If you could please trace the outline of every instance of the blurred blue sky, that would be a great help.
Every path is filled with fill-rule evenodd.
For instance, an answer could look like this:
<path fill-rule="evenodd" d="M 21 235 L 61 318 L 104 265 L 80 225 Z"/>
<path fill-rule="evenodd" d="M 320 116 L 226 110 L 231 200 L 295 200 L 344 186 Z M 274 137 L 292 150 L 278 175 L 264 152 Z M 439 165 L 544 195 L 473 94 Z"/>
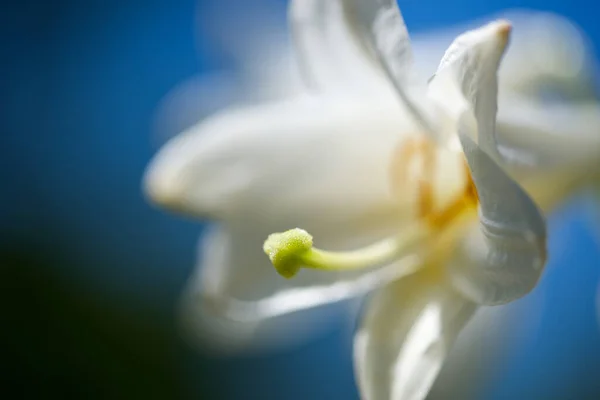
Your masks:
<path fill-rule="evenodd" d="M 142 197 L 140 181 L 144 168 L 157 148 L 151 141 L 153 120 L 160 101 L 175 85 L 203 71 L 213 70 L 228 62 L 213 44 L 195 35 L 195 12 L 220 7 L 232 7 L 252 0 L 155 0 L 55 1 L 30 0 L 3 2 L 0 18 L 1 52 L 0 121 L 2 125 L 1 154 L 3 188 L 0 192 L 0 239 L 3 245 L 23 240 L 61 252 L 60 273 L 66 281 L 134 313 L 140 307 L 153 307 L 159 320 L 171 324 L 177 297 L 194 264 L 197 238 L 202 226 L 151 208 Z M 600 257 L 578 206 L 570 205 L 553 218 L 552 245 L 561 247 L 560 257 L 553 259 L 541 284 L 533 295 L 521 301 L 523 309 L 543 298 L 543 315 L 535 327 L 522 328 L 517 320 L 511 338 L 515 344 L 490 384 L 489 399 L 525 398 L 529 399 L 578 398 L 594 388 L 600 392 L 600 332 L 593 300 L 600 277 Z M 278 356 L 236 360 L 200 360 L 192 356 L 182 356 L 183 381 L 191 394 L 208 380 L 195 380 L 195 369 L 210 364 L 209 376 L 219 376 L 221 398 L 239 398 L 258 385 L 265 398 L 355 398 L 347 336 L 340 329 L 297 352 L 288 352 Z M 599 6 L 590 0 L 487 0 L 407 0 L 400 3 L 410 29 L 424 30 L 479 17 L 507 8 L 522 7 L 554 11 L 575 20 L 591 38 L 596 49 L 600 42 Z M 569 398 L 560 394 L 568 390 Z"/>

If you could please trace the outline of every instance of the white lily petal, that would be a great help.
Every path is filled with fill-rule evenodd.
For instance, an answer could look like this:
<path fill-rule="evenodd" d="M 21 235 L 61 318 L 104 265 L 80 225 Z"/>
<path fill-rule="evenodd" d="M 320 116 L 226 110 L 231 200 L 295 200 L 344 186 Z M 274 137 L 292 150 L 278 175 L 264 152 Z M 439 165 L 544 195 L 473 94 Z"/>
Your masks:
<path fill-rule="evenodd" d="M 367 400 L 420 400 L 425 399 L 443 364 L 446 357 L 459 333 L 476 310 L 475 304 L 460 295 L 441 280 L 427 276 L 427 271 L 423 271 L 386 287 L 375 293 L 366 306 L 365 314 L 354 341 L 355 369 L 362 397 Z"/>
<path fill-rule="evenodd" d="M 265 298 L 254 301 L 241 301 L 232 297 L 216 299 L 221 303 L 222 312 L 227 318 L 241 322 L 256 322 L 327 304 L 335 303 L 362 296 L 376 289 L 398 280 L 417 271 L 422 265 L 422 259 L 416 255 L 410 255 L 388 266 L 373 269 L 357 275 L 355 274 L 344 276 L 329 284 L 316 284 L 312 286 L 283 289 Z"/>
<path fill-rule="evenodd" d="M 244 349 L 251 345 L 260 348 L 261 344 L 257 339 L 258 324 L 243 324 L 235 323 L 220 318 L 216 312 L 206 305 L 202 295 L 205 286 L 210 287 L 208 283 L 219 286 L 222 279 L 219 272 L 223 260 L 227 258 L 230 247 L 229 238 L 225 231 L 216 229 L 206 233 L 202 239 L 198 250 L 203 269 L 196 269 L 188 282 L 181 299 L 180 315 L 183 326 L 183 332 L 190 343 L 203 349 L 210 349 L 222 352 L 227 351 L 232 352 Z M 208 275 L 203 281 L 202 274 Z M 207 274 L 212 270 L 212 276 Z"/>
<path fill-rule="evenodd" d="M 478 233 L 482 251 L 466 255 L 468 260 L 453 262 L 449 269 L 456 287 L 478 304 L 499 304 L 509 302 L 526 294 L 537 284 L 546 260 L 546 229 L 543 215 L 531 198 L 496 162 L 499 158 L 495 135 L 497 84 L 496 73 L 508 40 L 511 27 L 506 21 L 496 21 L 476 30 L 465 33 L 456 39 L 446 53 L 431 84 L 433 93 L 452 115 L 458 118 L 458 134 L 480 200 L 480 224 Z"/>
<path fill-rule="evenodd" d="M 471 109 L 477 122 L 477 135 L 473 138 L 481 148 L 496 159 L 497 151 L 495 131 L 498 91 L 497 72 L 510 34 L 511 26 L 507 21 L 495 21 L 477 29 L 465 33 L 456 38 L 445 53 L 435 75 L 429 84 L 429 95 L 448 110 L 454 119 L 459 119 L 466 109 Z M 457 101 L 456 91 L 451 85 L 457 85 L 460 93 L 466 99 L 467 108 L 464 102 Z M 454 97 L 449 97 L 449 92 L 454 92 Z"/>
<path fill-rule="evenodd" d="M 413 35 L 413 45 L 416 55 L 416 71 L 422 71 L 427 79 L 434 73 L 439 60 L 439 55 L 443 53 L 453 39 L 465 31 L 476 29 L 491 20 L 504 19 L 511 21 L 514 28 L 511 38 L 510 51 L 505 55 L 499 72 L 500 92 L 514 92 L 538 97 L 541 88 L 549 86 L 576 98 L 593 98 L 592 85 L 589 84 L 593 75 L 593 60 L 588 40 L 580 28 L 563 16 L 543 11 L 519 9 L 505 11 L 446 28 L 442 28 Z"/>
<path fill-rule="evenodd" d="M 342 84 L 338 78 L 339 71 L 335 65 L 335 58 L 331 53 L 331 46 L 327 45 L 326 29 L 332 10 L 336 18 L 339 16 L 338 1 L 303 0 L 290 0 L 288 8 L 288 16 L 294 49 L 296 53 L 301 75 L 307 87 L 313 89 L 317 88 L 338 87 Z"/>
<path fill-rule="evenodd" d="M 338 232 L 342 227 L 368 220 L 369 222 L 386 218 L 400 206 L 388 189 L 388 174 L 395 147 L 404 135 L 418 134 L 416 128 L 402 112 L 395 112 L 395 104 L 372 102 L 368 104 L 344 98 L 320 98 L 299 98 L 288 101 L 225 112 L 212 117 L 167 143 L 151 163 L 145 178 L 146 190 L 152 200 L 164 206 L 195 216 L 227 219 L 250 213 L 264 223 L 288 221 L 292 225 L 276 227 L 284 230 L 300 222 L 325 221 Z"/>
<path fill-rule="evenodd" d="M 459 135 L 478 195 L 480 203 L 479 219 L 480 225 L 475 237 L 466 239 L 469 244 L 464 261 L 458 255 L 449 268 L 451 277 L 459 290 L 479 304 L 493 305 L 506 303 L 521 297 L 530 292 L 539 280 L 546 260 L 546 230 L 544 217 L 529 195 L 485 152 L 471 139 L 473 134 L 464 132 L 477 124 L 463 121 L 459 128 Z"/>
<path fill-rule="evenodd" d="M 437 140 L 442 140 L 437 134 L 440 130 L 438 124 L 439 113 L 434 104 L 431 103 L 425 95 L 425 86 L 421 87 L 413 75 L 413 59 L 409 35 L 396 0 L 377 0 L 373 1 L 349 0 L 352 5 L 353 12 L 359 22 L 358 29 L 367 45 L 374 50 L 382 65 L 396 92 L 411 115 L 428 135 Z"/>
<path fill-rule="evenodd" d="M 357 35 L 353 11 L 350 6 L 353 0 L 291 0 L 289 7 L 289 17 L 294 45 L 301 73 L 308 87 L 322 91 L 353 91 L 360 95 L 374 94 L 392 96 L 393 92 L 389 88 L 374 57 L 360 41 Z"/>

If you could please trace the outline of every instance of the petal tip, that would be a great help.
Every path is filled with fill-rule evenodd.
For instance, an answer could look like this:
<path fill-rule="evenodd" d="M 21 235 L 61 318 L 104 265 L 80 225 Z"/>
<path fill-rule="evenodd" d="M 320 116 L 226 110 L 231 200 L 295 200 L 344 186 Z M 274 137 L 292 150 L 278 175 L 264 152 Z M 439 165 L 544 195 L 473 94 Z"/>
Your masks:
<path fill-rule="evenodd" d="M 512 30 L 512 25 L 509 21 L 505 20 L 501 20 L 497 22 L 496 29 L 497 34 L 500 39 L 504 41 L 508 41 L 509 38 Z"/>
<path fill-rule="evenodd" d="M 177 179 L 167 176 L 159 170 L 152 164 L 147 170 L 144 176 L 142 184 L 142 189 L 146 197 L 154 204 L 167 208 L 175 208 L 180 203 L 181 195 L 181 189 L 177 183 Z"/>

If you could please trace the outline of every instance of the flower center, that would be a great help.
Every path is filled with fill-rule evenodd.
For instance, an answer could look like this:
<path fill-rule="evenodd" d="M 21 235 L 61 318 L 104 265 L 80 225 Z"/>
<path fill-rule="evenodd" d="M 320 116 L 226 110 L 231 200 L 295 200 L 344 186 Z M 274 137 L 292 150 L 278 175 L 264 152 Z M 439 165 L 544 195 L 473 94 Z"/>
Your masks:
<path fill-rule="evenodd" d="M 453 221 L 455 217 L 470 209 L 474 209 L 478 204 L 478 195 L 468 167 L 463 154 L 440 149 L 427 137 L 415 136 L 404 140 L 397 148 L 393 157 L 390 172 L 390 182 L 393 195 L 400 200 L 412 195 L 413 200 L 416 204 L 416 216 L 434 229 L 441 230 Z"/>
<path fill-rule="evenodd" d="M 397 235 L 357 250 L 346 252 L 332 252 L 313 248 L 313 237 L 307 232 L 298 228 L 270 235 L 265 242 L 263 249 L 279 273 L 286 278 L 291 278 L 302 268 L 308 268 L 324 270 L 347 270 L 362 269 L 393 262 L 410 255 L 420 254 L 423 259 L 423 265 L 436 264 L 436 255 L 450 252 L 462 228 L 469 225 L 462 223 L 471 218 L 478 203 L 478 196 L 463 154 L 437 148 L 431 141 L 421 137 L 415 137 L 404 141 L 394 155 L 391 170 L 392 193 L 401 201 L 412 198 L 408 201 L 416 205 L 416 218 L 410 223 L 404 226 Z"/>

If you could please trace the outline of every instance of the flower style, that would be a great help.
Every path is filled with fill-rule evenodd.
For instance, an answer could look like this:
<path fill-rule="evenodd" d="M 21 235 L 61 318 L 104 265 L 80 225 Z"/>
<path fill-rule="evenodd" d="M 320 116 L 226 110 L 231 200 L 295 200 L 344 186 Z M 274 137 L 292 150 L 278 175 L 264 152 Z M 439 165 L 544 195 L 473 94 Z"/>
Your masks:
<path fill-rule="evenodd" d="M 297 337 L 302 329 L 313 329 L 324 315 L 296 311 L 345 300 L 378 289 L 367 308 L 354 343 L 360 388 L 366 398 L 424 398 L 458 332 L 480 304 L 502 304 L 526 294 L 538 281 L 545 260 L 545 224 L 535 202 L 547 211 L 591 179 L 582 170 L 598 164 L 600 137 L 588 133 L 600 119 L 599 107 L 591 102 L 543 107 L 523 94 L 500 91 L 498 121 L 496 125 L 496 72 L 510 34 L 510 25 L 501 20 L 460 36 L 448 50 L 428 87 L 413 84 L 408 68 L 410 51 L 407 33 L 395 1 L 292 1 L 289 13 L 302 72 L 312 91 L 286 100 L 221 112 L 169 142 L 152 163 L 146 177 L 147 192 L 154 201 L 173 210 L 219 221 L 202 242 L 201 265 L 185 297 L 188 314 L 200 318 L 202 329 L 218 329 L 217 336 L 227 343 Z M 261 250 L 261 243 L 268 234 L 299 225 L 313 234 L 319 246 L 338 250 L 334 253 L 313 249 L 309 234 L 297 231 L 273 237 L 264 245 L 283 274 L 293 274 L 301 266 L 309 266 L 290 281 L 277 277 Z M 377 243 L 358 253 L 339 252 L 373 243 Z M 295 324 L 281 323 L 293 313 Z M 207 309 L 226 319 L 211 319 Z"/>

